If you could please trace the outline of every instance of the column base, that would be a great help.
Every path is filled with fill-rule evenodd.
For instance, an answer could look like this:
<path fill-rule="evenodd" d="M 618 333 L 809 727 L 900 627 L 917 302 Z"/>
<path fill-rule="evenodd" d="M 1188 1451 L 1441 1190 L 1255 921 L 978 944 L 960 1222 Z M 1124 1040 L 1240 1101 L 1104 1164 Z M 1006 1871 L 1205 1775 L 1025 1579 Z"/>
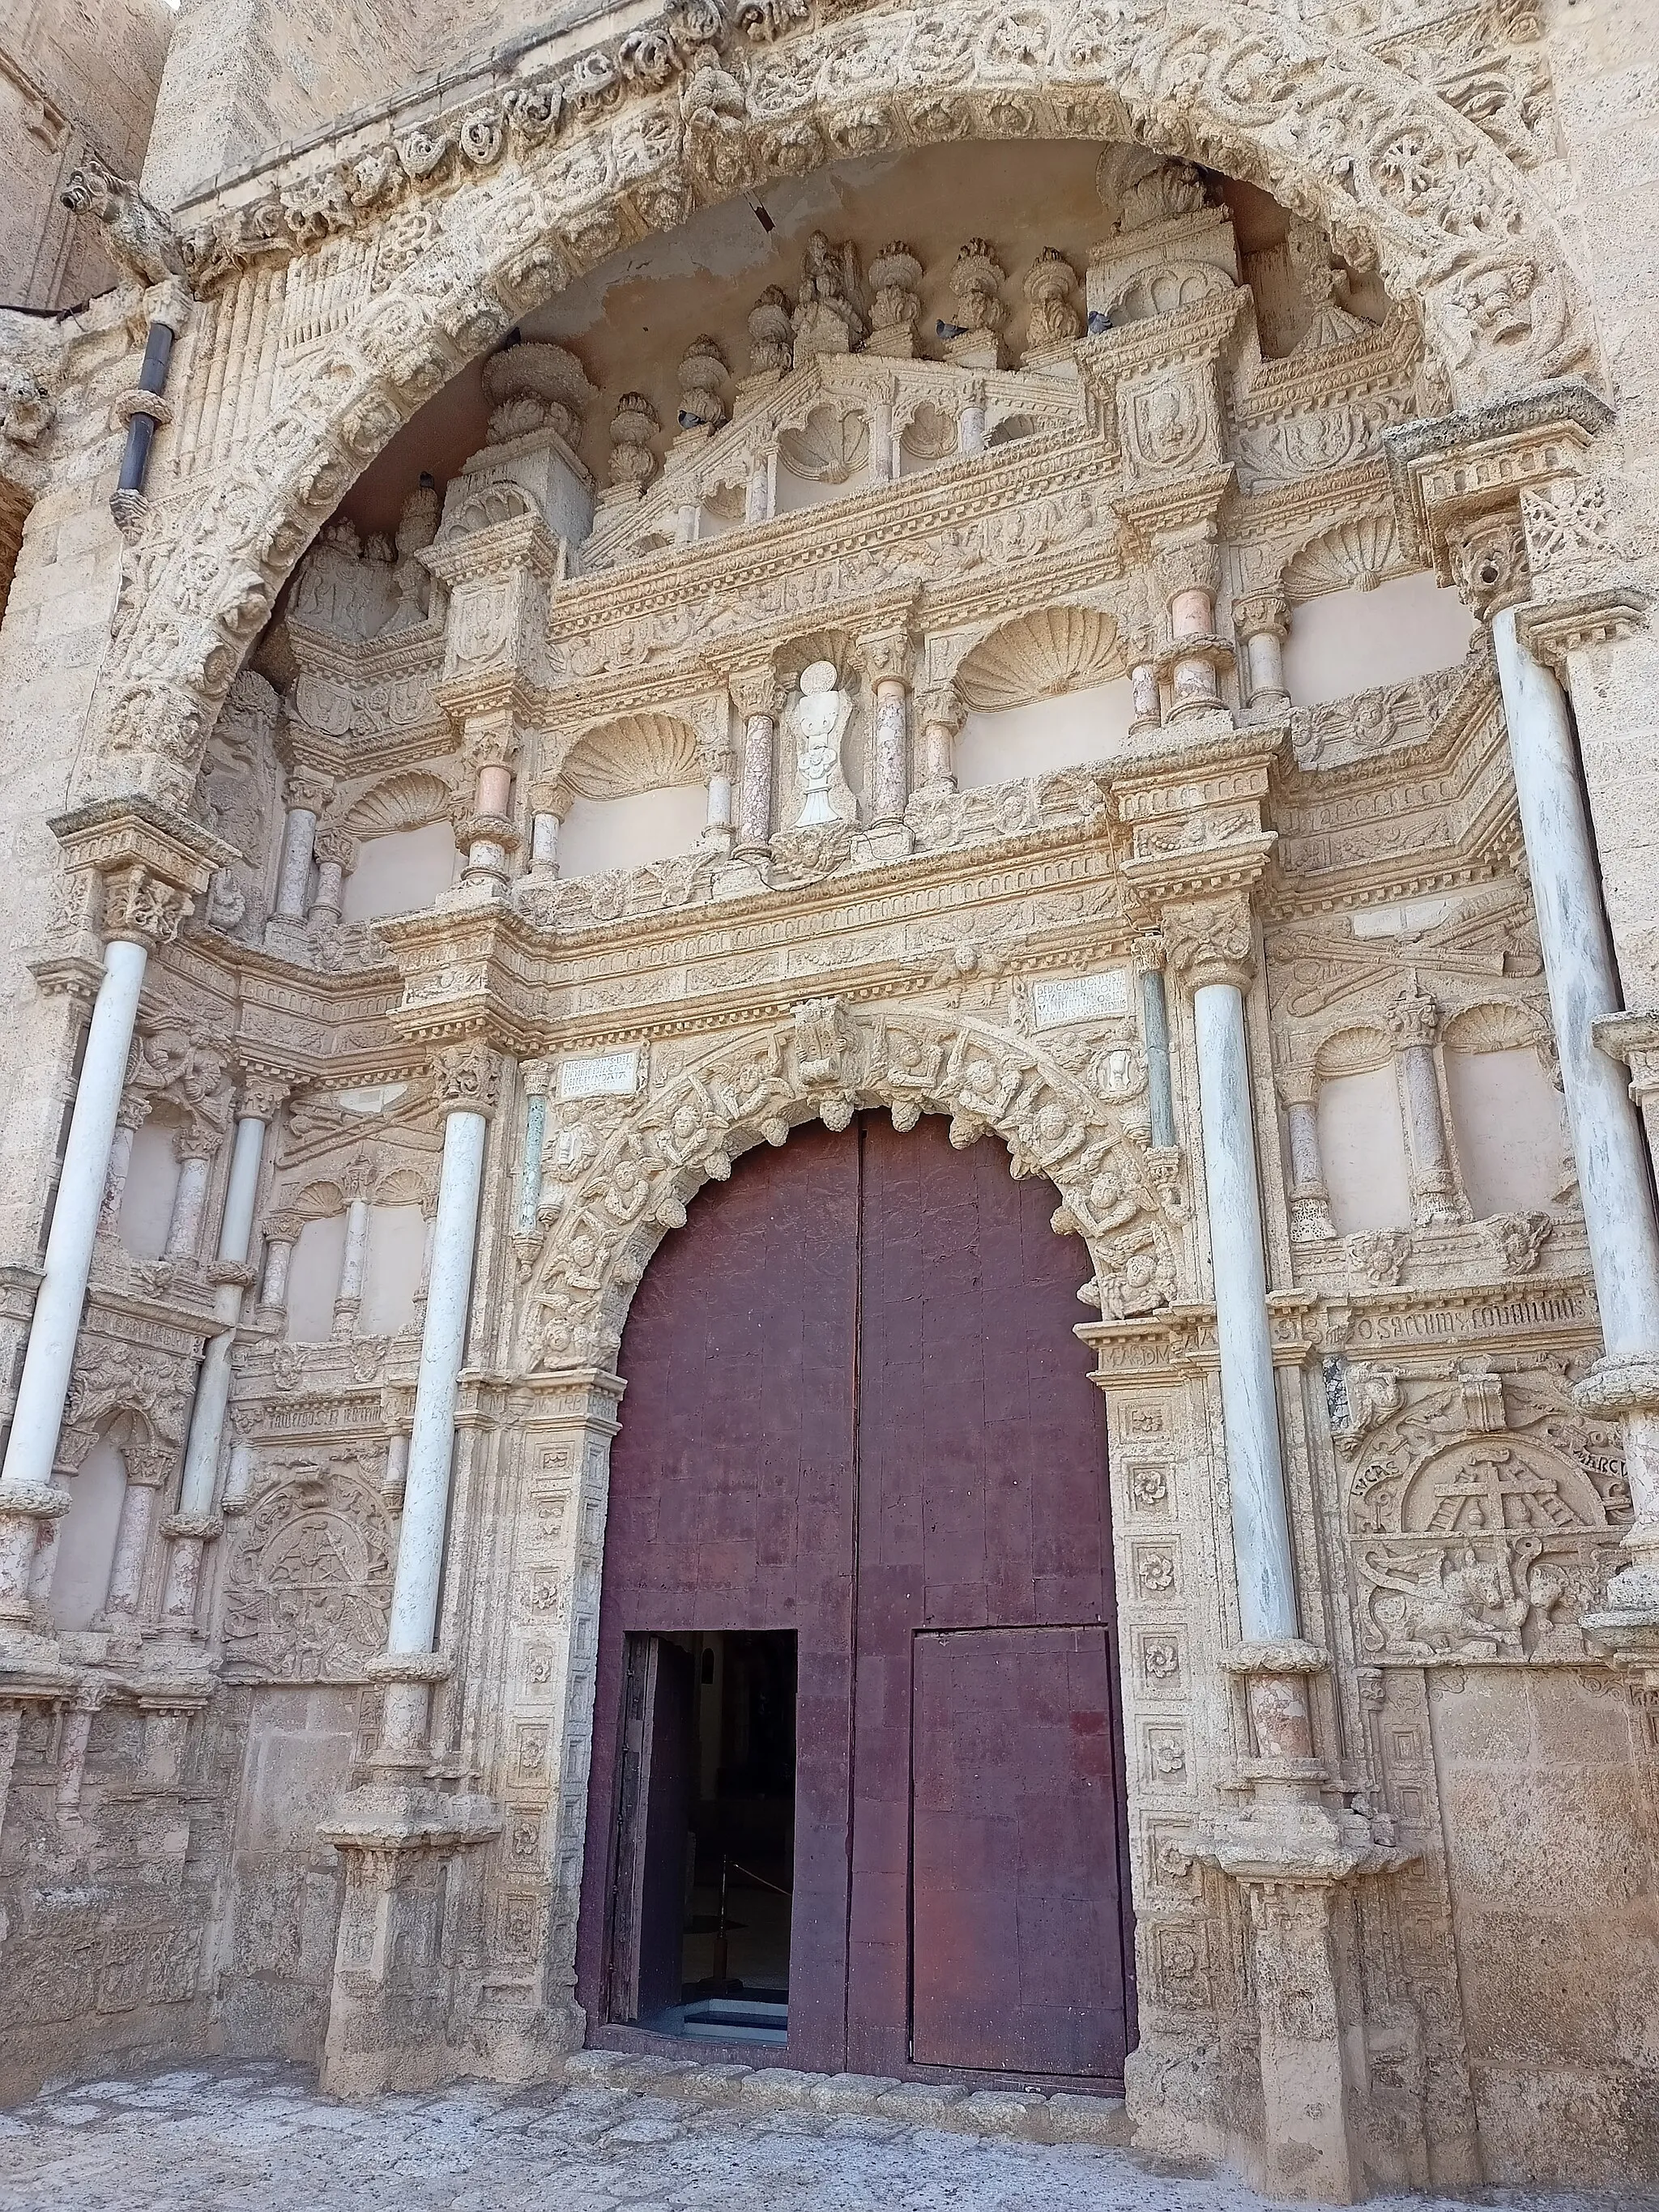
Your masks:
<path fill-rule="evenodd" d="M 476 1849 L 501 1834 L 502 1818 L 491 1800 L 477 1796 L 446 1796 L 422 1787 L 375 1784 L 349 1796 L 318 1835 L 340 1854 L 346 1874 L 319 2084 L 326 2094 L 344 2098 L 429 2091 L 477 2067 L 469 2024 L 461 2017 L 468 1968 L 477 1968 L 482 1913 L 482 1869 Z"/>

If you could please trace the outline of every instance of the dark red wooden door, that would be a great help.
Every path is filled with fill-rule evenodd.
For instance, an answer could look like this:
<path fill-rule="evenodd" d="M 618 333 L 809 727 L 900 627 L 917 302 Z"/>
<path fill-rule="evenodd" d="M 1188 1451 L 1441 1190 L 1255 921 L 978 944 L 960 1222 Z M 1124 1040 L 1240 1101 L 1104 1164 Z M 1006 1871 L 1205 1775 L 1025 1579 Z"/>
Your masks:
<path fill-rule="evenodd" d="M 788 2063 L 902 2075 L 931 2066 L 1121 2077 L 1127 1960 L 1121 1935 L 1121 1756 L 1115 1727 L 1096 1731 L 1113 1614 L 1103 1407 L 1073 1334 L 1081 1249 L 1052 1235 L 1053 1187 L 1009 1178 L 1006 1150 L 991 1139 L 957 1152 L 938 1118 L 901 1137 L 884 1117 L 866 1115 L 847 1136 L 804 1130 L 698 1196 L 685 1229 L 665 1242 L 636 1295 L 620 1355 L 628 1389 L 612 1457 L 577 1994 L 593 2021 L 603 2019 L 605 1927 L 626 1634 L 653 1631 L 795 1628 L 799 1639 L 799 1748 Z M 1009 1797 L 1016 1833 L 1025 1834 L 1103 1757 L 1109 1781 L 1091 1773 L 1052 1865 L 1030 1843 L 1016 1902 L 1014 1984 L 994 1946 L 956 1953 L 932 1907 L 933 1859 L 912 1869 L 912 1762 L 970 1754 L 975 1788 Z M 938 1656 L 940 1631 L 1093 1630 L 1060 1664 L 1044 1640 L 1007 1643 L 1001 1672 Z M 1094 1964 L 1073 1973 L 1064 1900 L 1091 1884 Z M 1067 1697 L 1066 1719 L 1029 1733 L 1033 1765 L 1022 1769 L 1022 1699 L 1057 1713 Z M 917 1797 L 915 1819 L 949 1818 L 954 1808 Z M 1098 2003 L 1077 2000 L 1081 1978 L 1098 1971 Z M 918 2004 L 912 2053 L 912 1936 Z"/>
<path fill-rule="evenodd" d="M 913 1692 L 912 2058 L 918 2066 L 1018 2072 L 1038 2076 L 1107 2077 L 1120 2075 L 1127 2043 L 1121 1920 L 1116 1877 L 1119 1832 L 1114 1688 L 1106 1630 L 1053 1627 L 921 1633 L 915 1638 Z"/>

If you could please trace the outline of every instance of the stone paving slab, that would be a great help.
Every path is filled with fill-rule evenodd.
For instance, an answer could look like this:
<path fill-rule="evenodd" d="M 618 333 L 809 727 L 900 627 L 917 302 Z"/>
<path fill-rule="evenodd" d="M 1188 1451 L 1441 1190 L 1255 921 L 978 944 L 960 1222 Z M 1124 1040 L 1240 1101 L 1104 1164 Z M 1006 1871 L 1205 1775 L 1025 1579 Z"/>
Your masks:
<path fill-rule="evenodd" d="M 28 2106 L 0 2115 L 0 2205 L 7 2212 L 1265 2212 L 1268 2202 L 1222 2174 L 1169 2166 L 1116 2145 L 1037 2142 L 908 2120 L 880 2104 L 891 2085 L 866 2080 L 841 2100 L 809 2087 L 787 2102 L 655 2093 L 599 2065 L 530 2091 L 470 2082 L 430 2097 L 387 2096 L 359 2106 L 330 2101 L 298 2069 L 249 2063 L 204 2066 L 49 2088 Z M 1473 2205 L 1514 2207 L 1514 2212 L 1659 2212 L 1658 2191 L 1634 2195 L 1506 2191 L 1376 2198 L 1372 2212 L 1466 2212 Z M 850 2098 L 878 2109 L 839 2109 Z"/>

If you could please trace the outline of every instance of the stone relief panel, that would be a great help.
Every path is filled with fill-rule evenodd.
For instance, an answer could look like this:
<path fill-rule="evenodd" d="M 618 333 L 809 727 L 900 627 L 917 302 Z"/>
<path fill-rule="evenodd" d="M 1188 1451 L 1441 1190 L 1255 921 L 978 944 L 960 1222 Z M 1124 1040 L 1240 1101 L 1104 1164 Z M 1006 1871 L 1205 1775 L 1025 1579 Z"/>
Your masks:
<path fill-rule="evenodd" d="M 221 1631 L 228 1668 L 234 1679 L 296 1683 L 362 1681 L 368 1661 L 384 1649 L 392 1564 L 392 1538 L 376 1472 L 370 1475 L 358 1458 L 275 1462 L 234 1520 L 226 1547 Z"/>

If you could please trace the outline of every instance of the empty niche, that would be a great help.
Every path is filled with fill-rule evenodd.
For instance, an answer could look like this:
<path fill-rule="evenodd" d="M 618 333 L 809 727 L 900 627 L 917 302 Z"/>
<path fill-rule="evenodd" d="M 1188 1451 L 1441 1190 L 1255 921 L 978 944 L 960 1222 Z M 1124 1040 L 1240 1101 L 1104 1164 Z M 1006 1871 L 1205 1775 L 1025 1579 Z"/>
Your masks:
<path fill-rule="evenodd" d="M 968 714 L 954 750 L 958 785 L 969 789 L 1107 758 L 1121 747 L 1134 715 L 1115 623 L 1097 610 L 1061 605 L 1019 618 L 994 632 L 969 653 L 957 675 L 957 688 Z"/>
<path fill-rule="evenodd" d="M 169 1114 L 152 1114 L 134 1133 L 133 1144 L 118 1219 L 118 1236 L 122 1247 L 135 1259 L 147 1263 L 159 1259 L 164 1251 L 182 1169 L 173 1147 L 180 1124 Z"/>
<path fill-rule="evenodd" d="M 431 906 L 453 884 L 457 851 L 450 824 L 445 821 L 367 839 L 360 845 L 356 863 L 345 880 L 343 895 L 343 920 L 349 923 L 417 911 Z"/>
<path fill-rule="evenodd" d="M 1315 1060 L 1320 1079 L 1317 1114 L 1321 1158 L 1334 1228 L 1341 1235 L 1411 1226 L 1413 1217 L 1412 1188 L 1397 1079 L 1389 1040 L 1381 1031 L 1354 1029 L 1328 1040 Z"/>
<path fill-rule="evenodd" d="M 1443 1052 L 1452 1121 L 1466 1194 L 1476 1219 L 1510 1212 L 1547 1210 L 1560 1197 L 1565 1175 L 1566 1132 L 1559 1093 L 1535 1045 L 1536 1026 L 1524 1011 L 1509 1005 L 1493 1005 L 1468 1008 L 1448 1022 L 1443 1036 Z"/>
<path fill-rule="evenodd" d="M 1293 608 L 1284 656 L 1285 680 L 1294 705 L 1314 705 L 1400 683 L 1459 664 L 1465 657 L 1474 626 L 1473 616 L 1454 591 L 1440 587 L 1431 573 L 1401 573 L 1401 556 L 1391 520 L 1359 516 L 1314 538 L 1287 566 L 1285 581 Z"/>
<path fill-rule="evenodd" d="M 573 748 L 560 773 L 575 797 L 559 833 L 559 866 L 562 876 L 580 876 L 635 867 L 684 853 L 695 847 L 706 821 L 708 799 L 697 736 L 689 724 L 677 715 L 647 713 L 627 716 L 587 734 Z"/>
<path fill-rule="evenodd" d="M 78 1473 L 58 1477 L 71 1502 L 60 1522 L 48 1607 L 52 1624 L 61 1632 L 75 1632 L 86 1629 L 106 1602 L 126 1483 L 125 1463 L 118 1445 L 106 1436 L 94 1443 Z"/>
<path fill-rule="evenodd" d="M 363 794 L 350 811 L 347 824 L 358 841 L 358 852 L 343 887 L 343 919 L 348 923 L 426 908 L 453 884 L 458 858 L 450 819 L 452 793 L 440 777 L 425 771 L 409 770 L 391 777 Z"/>
<path fill-rule="evenodd" d="M 345 1246 L 346 1219 L 344 1211 L 305 1222 L 290 1261 L 287 1297 L 287 1338 L 293 1342 L 319 1343 L 331 1337 Z"/>
<path fill-rule="evenodd" d="M 862 414 L 825 405 L 814 409 L 799 428 L 784 431 L 779 438 L 774 502 L 775 512 L 779 514 L 810 507 L 842 496 L 850 485 L 867 480 L 870 464 L 869 426 Z"/>
<path fill-rule="evenodd" d="M 357 1322 L 357 1334 L 368 1336 L 389 1336 L 412 1326 L 424 1255 L 425 1220 L 418 1202 L 374 1205 L 368 1212 L 362 1297 Z"/>

